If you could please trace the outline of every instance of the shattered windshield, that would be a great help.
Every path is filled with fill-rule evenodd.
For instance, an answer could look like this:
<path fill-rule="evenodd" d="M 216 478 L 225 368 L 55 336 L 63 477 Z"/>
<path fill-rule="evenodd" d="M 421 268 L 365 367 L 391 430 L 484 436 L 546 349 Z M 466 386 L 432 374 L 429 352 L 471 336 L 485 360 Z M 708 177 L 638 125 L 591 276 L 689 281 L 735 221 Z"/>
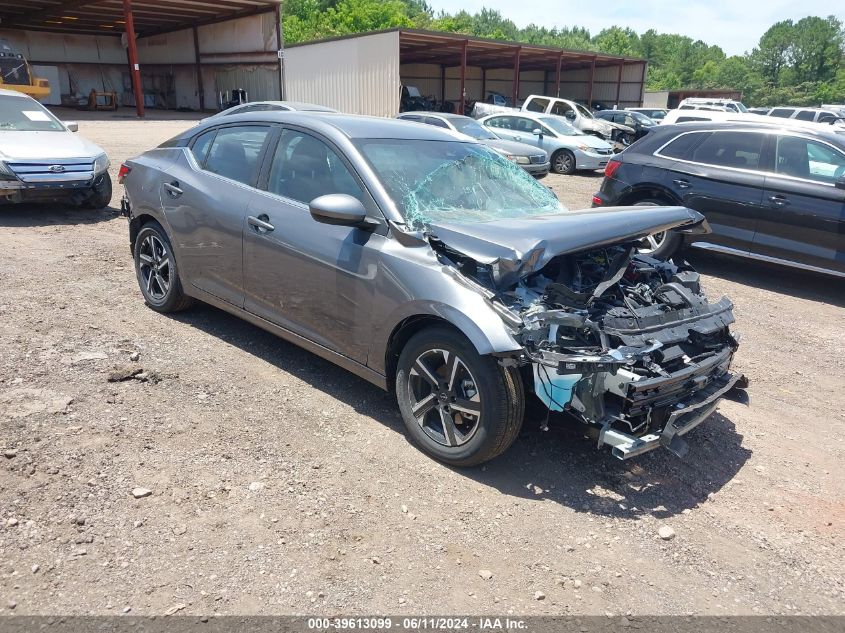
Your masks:
<path fill-rule="evenodd" d="M 411 229 L 420 230 L 435 222 L 478 222 L 559 213 L 567 210 L 549 189 L 542 185 L 520 167 L 483 145 L 465 142 L 397 139 L 361 139 L 355 143 L 371 165 Z"/>

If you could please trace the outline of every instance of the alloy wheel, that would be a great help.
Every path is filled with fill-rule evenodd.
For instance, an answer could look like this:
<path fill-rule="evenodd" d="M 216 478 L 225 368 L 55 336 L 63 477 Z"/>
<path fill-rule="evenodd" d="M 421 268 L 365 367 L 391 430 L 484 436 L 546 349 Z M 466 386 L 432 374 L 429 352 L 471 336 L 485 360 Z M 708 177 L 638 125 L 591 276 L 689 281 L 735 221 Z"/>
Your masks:
<path fill-rule="evenodd" d="M 574 158 L 569 154 L 564 152 L 557 156 L 555 163 L 555 167 L 556 171 L 561 172 L 567 172 L 572 169 L 572 165 Z"/>
<path fill-rule="evenodd" d="M 157 302 L 163 301 L 167 297 L 172 281 L 171 277 L 172 269 L 169 256 L 163 243 L 156 235 L 147 235 L 142 242 L 139 251 L 139 265 L 144 291 L 147 296 Z"/>
<path fill-rule="evenodd" d="M 652 253 L 662 246 L 666 240 L 668 232 L 664 231 L 648 236 L 640 241 L 640 245 L 637 251 L 643 254 L 648 254 Z"/>
<path fill-rule="evenodd" d="M 468 367 L 455 353 L 441 349 L 431 349 L 419 355 L 408 373 L 408 391 L 411 413 L 427 436 L 439 444 L 449 447 L 459 446 L 469 441 L 478 429 L 482 408 L 477 384 Z"/>

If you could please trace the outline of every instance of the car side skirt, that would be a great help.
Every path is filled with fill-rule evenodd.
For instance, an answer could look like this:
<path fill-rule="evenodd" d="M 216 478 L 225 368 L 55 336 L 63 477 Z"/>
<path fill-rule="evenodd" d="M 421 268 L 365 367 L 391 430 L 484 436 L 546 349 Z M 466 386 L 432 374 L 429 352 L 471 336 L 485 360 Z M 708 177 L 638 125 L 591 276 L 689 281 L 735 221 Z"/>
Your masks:
<path fill-rule="evenodd" d="M 386 376 L 379 373 L 355 361 L 332 350 L 311 341 L 299 335 L 227 302 L 195 287 L 185 289 L 186 293 L 199 300 L 225 311 L 325 359 L 379 387 L 384 390 L 388 389 Z"/>
<path fill-rule="evenodd" d="M 707 242 L 693 241 L 688 245 L 691 247 L 714 252 L 743 257 L 759 261 L 792 267 L 798 269 L 845 278 L 845 273 L 830 269 L 810 265 L 770 256 L 755 253 L 732 248 Z"/>

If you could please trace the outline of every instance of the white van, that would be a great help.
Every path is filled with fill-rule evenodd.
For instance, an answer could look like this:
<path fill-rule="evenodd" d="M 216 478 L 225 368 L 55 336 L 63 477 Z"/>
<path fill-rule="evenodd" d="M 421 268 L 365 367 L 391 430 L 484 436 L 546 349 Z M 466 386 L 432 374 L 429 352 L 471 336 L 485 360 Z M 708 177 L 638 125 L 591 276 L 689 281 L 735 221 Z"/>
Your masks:
<path fill-rule="evenodd" d="M 741 113 L 747 113 L 748 110 L 743 103 L 731 99 L 711 98 L 686 98 L 680 102 L 678 109 L 694 109 L 702 107 L 716 107 L 730 112 Z"/>

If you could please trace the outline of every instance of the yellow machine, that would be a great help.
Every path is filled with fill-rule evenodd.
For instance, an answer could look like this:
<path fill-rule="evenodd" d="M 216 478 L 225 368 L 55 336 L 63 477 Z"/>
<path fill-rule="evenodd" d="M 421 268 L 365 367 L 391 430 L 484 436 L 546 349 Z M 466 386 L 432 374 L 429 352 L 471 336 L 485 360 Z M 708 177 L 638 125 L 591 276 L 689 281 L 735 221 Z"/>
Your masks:
<path fill-rule="evenodd" d="M 0 39 L 0 89 L 10 89 L 24 93 L 36 99 L 46 98 L 51 93 L 48 79 L 34 77 L 30 65 L 21 53 L 16 52 L 7 41 Z"/>

